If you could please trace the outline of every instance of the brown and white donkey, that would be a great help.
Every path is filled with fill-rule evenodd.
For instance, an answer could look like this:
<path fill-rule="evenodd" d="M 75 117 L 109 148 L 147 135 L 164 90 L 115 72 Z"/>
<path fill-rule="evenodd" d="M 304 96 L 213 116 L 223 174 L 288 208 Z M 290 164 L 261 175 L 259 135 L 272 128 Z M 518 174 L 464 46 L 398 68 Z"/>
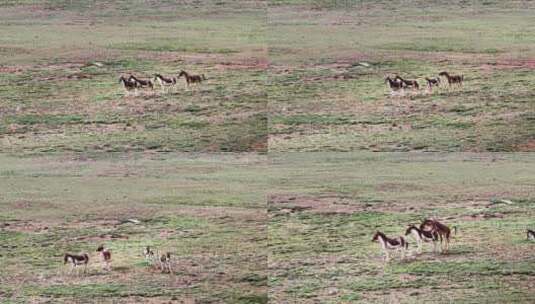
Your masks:
<path fill-rule="evenodd" d="M 97 249 L 97 250 L 95 251 L 100 252 L 101 257 L 104 264 L 103 269 L 110 271 L 111 269 L 111 253 L 110 249 L 106 248 L 102 245 L 100 245 Z"/>
<path fill-rule="evenodd" d="M 427 231 L 433 234 L 438 234 L 441 246 L 441 252 L 448 252 L 449 248 L 450 239 L 451 233 L 451 229 L 446 225 L 434 219 L 425 219 L 420 226 L 420 230 Z M 456 230 L 456 227 L 453 228 Z"/>

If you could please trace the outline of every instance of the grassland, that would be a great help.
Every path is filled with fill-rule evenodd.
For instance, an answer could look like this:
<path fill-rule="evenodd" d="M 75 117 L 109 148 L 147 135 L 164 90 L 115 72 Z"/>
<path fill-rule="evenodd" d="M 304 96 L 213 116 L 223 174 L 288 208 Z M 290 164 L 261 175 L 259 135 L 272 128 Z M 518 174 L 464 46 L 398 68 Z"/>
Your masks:
<path fill-rule="evenodd" d="M 154 1 L 149 3 L 140 1 L 5 1 L 0 6 L 0 152 L 122 152 L 151 150 L 158 151 L 265 151 L 267 147 L 267 100 L 263 87 L 266 79 L 265 6 L 262 1 L 182 1 L 179 6 L 173 1 Z M 205 73 L 208 79 L 200 88 L 186 89 L 182 78 L 173 93 L 163 94 L 159 90 L 126 96 L 118 82 L 119 76 L 132 74 L 147 78 L 156 73 L 176 76 L 181 69 L 194 73 Z"/>
<path fill-rule="evenodd" d="M 319 1 L 272 1 L 268 11 L 269 30 L 267 37 L 271 64 L 267 89 L 269 100 L 269 149 L 274 152 L 293 151 L 414 151 L 533 151 L 535 99 L 533 94 L 535 61 L 534 6 L 531 2 L 519 1 L 360 1 Z M 384 82 L 385 76 L 399 74 L 408 79 L 417 79 L 421 86 L 425 86 L 424 77 L 436 76 L 442 70 L 466 76 L 463 89 L 449 90 L 443 87 L 431 93 L 424 88 L 417 92 L 406 92 L 404 96 L 392 97 Z"/>
<path fill-rule="evenodd" d="M 525 240 L 525 229 L 534 227 L 535 158 L 530 154 L 467 153 L 463 154 L 361 153 L 275 153 L 268 156 L 255 154 L 99 153 L 16 157 L 2 155 L 0 161 L 0 236 L 3 251 L 0 255 L 0 301 L 7 303 L 169 303 L 267 303 L 317 303 L 384 302 L 419 303 L 427 301 L 465 303 L 529 303 L 533 298 L 533 243 Z M 371 234 L 378 229 L 392 236 L 402 234 L 406 226 L 432 216 L 458 228 L 448 255 L 432 254 L 430 246 L 424 247 L 424 253 L 418 256 L 413 245 L 406 261 L 395 259 L 385 265 L 378 244 L 371 243 Z M 147 245 L 172 252 L 177 260 L 172 275 L 149 268 L 142 255 L 142 248 Z M 87 275 L 72 275 L 62 263 L 63 252 L 89 252 L 92 261 Z M 102 243 L 111 248 L 114 255 L 112 272 L 102 271 L 95 248 Z"/>
<path fill-rule="evenodd" d="M 0 243 L 0 303 L 267 303 L 267 245 L 265 199 L 265 178 L 257 173 L 266 166 L 266 157 L 252 154 L 233 155 L 131 154 L 113 154 L 86 156 L 64 154 L 60 156 L 46 156 L 27 158 L 0 156 Z M 174 274 L 167 274 L 150 268 L 141 253 L 146 245 L 172 252 L 175 259 Z M 64 252 L 78 253 L 84 251 L 90 254 L 90 264 L 87 275 L 69 274 L 62 260 Z M 112 272 L 103 271 L 95 247 L 102 243 L 111 248 L 113 255 Z"/>
<path fill-rule="evenodd" d="M 535 266 L 534 243 L 525 240 L 525 228 L 535 228 L 535 154 L 488 152 L 535 151 L 535 4 L 528 1 L 462 1 L 278 0 L 92 1 L 70 0 L 9 0 L 0 2 L 0 303 L 356 303 L 532 303 L 534 298 Z M 457 228 L 449 254 L 417 253 L 384 264 L 379 246 L 370 240 L 377 229 L 393 236 L 402 234 L 409 223 L 417 223 L 426 217 L 435 217 Z M 173 92 L 147 91 L 126 95 L 117 82 L 120 75 L 134 74 L 146 78 L 156 73 L 175 76 L 181 69 L 208 76 L 201 86 L 186 89 L 182 78 Z M 397 74 L 420 81 L 443 70 L 465 75 L 465 85 L 460 89 L 410 92 L 392 97 L 384 84 L 384 76 Z M 146 245 L 172 252 L 175 262 L 173 274 L 166 274 L 150 267 L 141 254 Z M 71 274 L 62 262 L 64 252 L 89 252 L 91 263 L 87 275 Z M 103 243 L 113 251 L 112 272 L 102 270 L 95 248 Z"/>
<path fill-rule="evenodd" d="M 471 154 L 343 153 L 300 153 L 274 155 L 271 168 L 277 177 L 270 181 L 271 187 L 268 203 L 269 215 L 269 295 L 273 303 L 531 303 L 535 297 L 533 286 L 535 273 L 533 249 L 534 243 L 526 240 L 525 229 L 535 226 L 535 179 L 535 158 L 530 154 Z M 413 239 L 409 257 L 402 261 L 398 256 L 385 265 L 379 244 L 370 241 L 376 229 L 392 236 L 403 235 L 408 224 L 416 224 L 426 217 L 434 217 L 459 229 L 454 236 L 449 254 L 433 254 L 429 245 L 418 256 Z"/>

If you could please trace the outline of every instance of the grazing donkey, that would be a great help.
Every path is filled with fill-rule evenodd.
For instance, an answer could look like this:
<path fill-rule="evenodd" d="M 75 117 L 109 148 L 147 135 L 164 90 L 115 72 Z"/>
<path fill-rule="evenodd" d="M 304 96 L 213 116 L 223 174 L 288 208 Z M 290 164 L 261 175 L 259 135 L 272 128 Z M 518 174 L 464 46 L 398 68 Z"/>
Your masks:
<path fill-rule="evenodd" d="M 437 232 L 433 233 L 429 231 L 424 231 L 413 225 L 410 225 L 406 231 L 405 234 L 407 236 L 411 234 L 413 236 L 417 243 L 418 249 L 418 253 L 422 253 L 422 247 L 424 242 L 433 242 L 433 251 L 436 252 L 436 247 L 439 237 Z"/>
<path fill-rule="evenodd" d="M 403 86 L 403 82 L 396 80 L 398 79 L 393 80 L 388 75 L 385 79 L 385 85 L 387 82 L 391 90 L 391 95 L 398 91 L 403 90 L 404 84 Z"/>
<path fill-rule="evenodd" d="M 401 81 L 402 84 L 406 87 L 411 87 L 417 89 L 419 89 L 419 83 L 415 80 L 406 80 L 401 77 L 398 75 L 396 75 L 395 80 Z"/>
<path fill-rule="evenodd" d="M 154 81 L 159 83 L 161 87 L 163 92 L 165 92 L 165 88 L 170 88 L 177 84 L 175 77 L 167 78 L 163 76 L 160 74 L 154 74 Z"/>
<path fill-rule="evenodd" d="M 181 70 L 178 76 L 178 78 L 184 76 L 186 80 L 186 85 L 188 86 L 191 84 L 200 84 L 203 80 L 207 80 L 204 74 L 200 75 L 191 75 L 186 72 L 187 71 Z"/>
<path fill-rule="evenodd" d="M 441 245 L 441 252 L 448 252 L 451 232 L 450 228 L 444 224 L 443 224 L 436 220 L 432 219 L 425 219 L 420 226 L 420 230 L 428 231 L 433 234 L 438 234 Z"/>
<path fill-rule="evenodd" d="M 448 72 L 444 71 L 439 73 L 439 76 L 444 76 L 447 78 L 449 86 L 456 85 L 462 86 L 462 82 L 464 81 L 464 75 L 450 75 Z"/>
<path fill-rule="evenodd" d="M 388 261 L 390 259 L 389 254 L 389 250 L 394 250 L 402 252 L 402 259 L 406 258 L 405 257 L 405 252 L 408 248 L 409 243 L 405 241 L 404 237 L 399 237 L 394 239 L 388 238 L 384 233 L 377 231 L 374 235 L 372 239 L 373 243 L 377 241 L 380 243 L 385 254 L 385 261 Z"/>
<path fill-rule="evenodd" d="M 166 253 L 161 255 L 160 258 L 160 267 L 163 273 L 164 272 L 172 273 L 171 262 L 171 254 L 170 252 L 166 252 Z"/>
<path fill-rule="evenodd" d="M 84 265 L 84 269 L 83 272 L 86 273 L 86 271 L 87 265 L 89 261 L 89 257 L 86 253 L 80 254 L 82 255 L 77 255 L 66 253 L 64 256 L 64 264 L 70 263 L 72 267 L 69 273 L 73 273 L 72 272 L 77 266 Z"/>
<path fill-rule="evenodd" d="M 441 82 L 440 79 L 440 77 L 433 78 L 429 78 L 425 77 L 426 80 L 428 85 L 428 89 L 431 91 L 434 86 L 439 87 Z"/>
<path fill-rule="evenodd" d="M 127 94 L 133 90 L 134 90 L 137 95 L 137 83 L 129 78 L 127 78 L 123 76 L 122 75 L 119 79 L 119 83 L 122 83 L 123 88 L 125 89 L 126 93 Z"/>
<path fill-rule="evenodd" d="M 97 249 L 96 251 L 101 253 L 100 254 L 104 263 L 103 269 L 110 271 L 111 269 L 111 251 L 107 248 L 106 248 L 102 245 L 100 245 Z"/>
<path fill-rule="evenodd" d="M 150 80 L 145 80 L 139 79 L 133 75 L 129 75 L 131 76 L 127 79 L 130 81 L 134 81 L 135 82 L 137 87 L 143 88 L 144 87 L 148 87 L 151 89 L 155 88 L 154 87 L 153 82 Z"/>
<path fill-rule="evenodd" d="M 527 230 L 527 240 L 535 240 L 535 231 L 528 229 Z"/>

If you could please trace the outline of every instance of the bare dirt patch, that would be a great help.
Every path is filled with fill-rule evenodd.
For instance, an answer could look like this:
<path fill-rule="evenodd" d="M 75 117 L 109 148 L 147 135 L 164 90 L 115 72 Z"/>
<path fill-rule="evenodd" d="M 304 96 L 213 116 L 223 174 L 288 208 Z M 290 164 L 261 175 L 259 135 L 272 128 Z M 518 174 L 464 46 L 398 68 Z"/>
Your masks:
<path fill-rule="evenodd" d="M 516 150 L 520 152 L 531 152 L 535 151 L 535 139 L 531 139 L 527 141 L 518 145 L 517 144 Z"/>
<path fill-rule="evenodd" d="M 265 70 L 268 66 L 268 60 L 261 58 L 245 58 L 243 59 L 239 59 L 232 61 L 227 61 L 219 63 L 214 66 L 216 69 L 225 70 L 235 70 L 250 69 L 254 69 Z"/>
<path fill-rule="evenodd" d="M 28 66 L 0 66 L 0 73 L 18 73 L 23 72 L 29 68 Z"/>
<path fill-rule="evenodd" d="M 326 214 L 352 214 L 358 212 L 376 211 L 385 212 L 409 212 L 419 210 L 434 209 L 434 204 L 427 202 L 414 202 L 410 204 L 402 202 L 375 202 L 371 203 L 334 194 L 323 194 L 315 196 L 309 195 L 269 195 L 268 200 L 269 210 L 281 213 L 308 212 Z"/>
<path fill-rule="evenodd" d="M 0 229 L 8 231 L 16 232 L 31 233 L 36 233 L 46 231 L 53 226 L 53 223 L 47 222 L 22 221 L 16 221 L 10 222 L 0 223 Z"/>
<path fill-rule="evenodd" d="M 535 69 L 535 59 L 527 59 L 529 60 L 520 59 L 514 60 L 516 59 L 510 59 L 512 60 L 497 61 L 495 65 L 493 66 L 497 69 L 517 69 L 521 68 L 528 69 Z"/>
<path fill-rule="evenodd" d="M 275 195 L 271 195 L 268 199 L 268 204 L 278 209 L 280 213 L 290 213 L 302 211 L 305 211 L 317 213 L 345 213 L 350 214 L 358 211 L 365 210 L 366 206 L 358 204 L 352 200 L 334 195 L 312 196 Z"/>

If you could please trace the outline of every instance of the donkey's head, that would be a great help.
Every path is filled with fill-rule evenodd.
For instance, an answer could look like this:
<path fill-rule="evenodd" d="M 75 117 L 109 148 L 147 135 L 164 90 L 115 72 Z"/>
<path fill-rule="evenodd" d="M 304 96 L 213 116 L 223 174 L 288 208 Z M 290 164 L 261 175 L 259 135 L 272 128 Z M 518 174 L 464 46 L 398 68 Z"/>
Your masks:
<path fill-rule="evenodd" d="M 377 230 L 372 239 L 372 242 L 378 241 L 380 237 L 384 237 L 384 234 L 378 231 Z"/>
<path fill-rule="evenodd" d="M 411 234 L 412 230 L 417 229 L 417 227 L 416 226 L 411 224 L 412 225 L 409 225 L 405 233 L 405 235 L 407 235 Z"/>

